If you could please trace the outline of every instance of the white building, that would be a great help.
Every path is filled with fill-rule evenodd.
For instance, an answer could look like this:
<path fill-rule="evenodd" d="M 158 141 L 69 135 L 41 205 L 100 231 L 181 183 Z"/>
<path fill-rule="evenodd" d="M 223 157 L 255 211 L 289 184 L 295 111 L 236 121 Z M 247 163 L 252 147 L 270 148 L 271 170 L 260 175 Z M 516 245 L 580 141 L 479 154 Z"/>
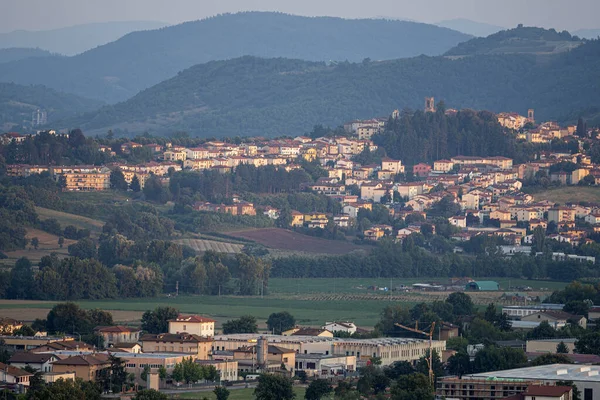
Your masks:
<path fill-rule="evenodd" d="M 204 337 L 210 337 L 214 336 L 214 327 L 215 321 L 211 319 L 204 317 L 193 315 L 188 316 L 180 315 L 175 319 L 169 321 L 169 333 L 174 334 L 185 333 L 198 335 Z"/>
<path fill-rule="evenodd" d="M 352 322 L 326 322 L 326 324 L 321 328 L 327 330 L 331 332 L 343 332 L 351 334 L 354 334 L 357 330 L 357 329 L 356 325 Z"/>

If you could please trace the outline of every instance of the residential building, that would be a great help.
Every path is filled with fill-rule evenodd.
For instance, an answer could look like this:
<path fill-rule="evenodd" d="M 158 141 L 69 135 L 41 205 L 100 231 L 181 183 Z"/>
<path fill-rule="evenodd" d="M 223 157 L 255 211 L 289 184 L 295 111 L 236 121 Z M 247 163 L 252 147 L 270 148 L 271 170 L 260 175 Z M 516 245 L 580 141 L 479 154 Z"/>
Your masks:
<path fill-rule="evenodd" d="M 175 334 L 169 333 L 161 334 L 148 334 L 144 335 L 139 339 L 142 344 L 142 349 L 144 353 L 152 353 L 167 352 L 184 353 L 192 355 L 203 360 L 208 359 L 208 353 L 214 339 L 192 334 L 184 333 Z"/>
<path fill-rule="evenodd" d="M 575 209 L 566 207 L 556 207 L 548 210 L 548 221 L 554 222 L 558 224 L 566 222 L 571 222 L 575 221 Z"/>
<path fill-rule="evenodd" d="M 169 333 L 174 334 L 186 333 L 196 335 L 203 337 L 214 337 L 214 328 L 215 320 L 197 315 L 190 315 L 188 316 L 180 315 L 175 319 L 169 321 Z"/>
<path fill-rule="evenodd" d="M 381 170 L 391 171 L 396 174 L 403 173 L 404 173 L 405 169 L 400 160 L 395 160 L 388 158 L 383 158 L 381 164 Z"/>
<path fill-rule="evenodd" d="M 439 160 L 434 162 L 434 171 L 438 172 L 447 173 L 453 170 L 454 166 L 453 162 L 449 160 Z"/>
<path fill-rule="evenodd" d="M 521 318 L 522 321 L 540 322 L 546 321 L 552 326 L 558 329 L 564 326 L 569 323 L 575 323 L 585 329 L 587 325 L 587 319 L 583 316 L 579 316 L 575 315 L 562 311 L 542 311 L 537 313 L 528 315 Z"/>
<path fill-rule="evenodd" d="M 72 172 L 63 174 L 64 180 L 64 189 L 70 191 L 101 191 L 110 189 L 110 172 Z"/>
<path fill-rule="evenodd" d="M 23 392 L 23 387 L 28 387 L 30 383 L 30 379 L 34 374 L 17 367 L 5 364 L 0 362 L 0 381 L 9 384 L 17 384 Z"/>
<path fill-rule="evenodd" d="M 466 228 L 466 217 L 464 216 L 453 216 L 448 219 L 450 225 L 452 225 L 459 228 Z"/>
<path fill-rule="evenodd" d="M 10 335 L 15 331 L 19 329 L 23 326 L 22 322 L 14 319 L 6 317 L 2 317 L 1 319 L 0 317 L 0 335 Z"/>
<path fill-rule="evenodd" d="M 291 334 L 291 336 L 304 336 L 325 337 L 334 337 L 333 332 L 323 328 L 322 329 L 316 328 L 298 328 L 296 331 Z"/>
<path fill-rule="evenodd" d="M 85 381 L 96 381 L 100 376 L 101 370 L 110 367 L 111 363 L 107 354 L 102 354 L 98 353 L 93 355 L 89 354 L 74 355 L 52 362 L 52 372 L 63 373 L 74 372 L 76 377 L 84 380 Z"/>
<path fill-rule="evenodd" d="M 356 325 L 352 322 L 337 322 L 333 321 L 335 322 L 326 322 L 324 326 L 322 328 L 327 330 L 331 332 L 342 332 L 350 334 L 354 334 L 357 330 L 357 329 Z"/>
<path fill-rule="evenodd" d="M 52 371 L 52 363 L 58 359 L 52 354 L 40 354 L 29 352 L 16 352 L 10 358 L 8 362 L 11 366 L 23 369 L 24 368 L 29 367 L 41 372 L 48 372 Z"/>
<path fill-rule="evenodd" d="M 110 326 L 108 327 L 97 327 L 95 330 L 96 334 L 102 336 L 104 340 L 104 345 L 107 346 L 120 342 L 138 342 L 141 331 L 139 329 L 122 326 Z"/>
<path fill-rule="evenodd" d="M 424 177 L 428 176 L 432 169 L 430 165 L 424 163 L 420 163 L 413 166 L 413 174 L 416 176 L 420 177 Z"/>

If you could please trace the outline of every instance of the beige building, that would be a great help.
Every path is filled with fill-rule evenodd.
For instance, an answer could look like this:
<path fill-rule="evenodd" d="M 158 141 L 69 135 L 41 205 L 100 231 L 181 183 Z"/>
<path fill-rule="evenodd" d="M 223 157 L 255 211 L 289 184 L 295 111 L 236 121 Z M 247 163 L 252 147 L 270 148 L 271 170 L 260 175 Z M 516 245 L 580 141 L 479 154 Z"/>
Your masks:
<path fill-rule="evenodd" d="M 238 362 L 234 360 L 197 360 L 196 362 L 201 365 L 211 365 L 215 367 L 219 373 L 220 379 L 222 381 L 238 381 L 238 368 L 239 370 Z"/>
<path fill-rule="evenodd" d="M 193 315 L 188 316 L 180 315 L 175 319 L 169 321 L 169 333 L 174 334 L 187 333 L 204 337 L 210 337 L 214 336 L 214 328 L 215 320 L 201 316 Z"/>
<path fill-rule="evenodd" d="M 72 172 L 63 174 L 64 177 L 65 189 L 69 191 L 101 191 L 110 189 L 110 172 Z"/>
<path fill-rule="evenodd" d="M 196 356 L 199 359 L 205 360 L 209 358 L 208 354 L 213 342 L 212 338 L 202 337 L 198 335 L 184 333 L 176 334 L 166 333 L 164 334 L 148 334 L 141 337 L 142 347 L 144 353 L 161 353 L 159 352 L 183 353 Z"/>
<path fill-rule="evenodd" d="M 395 160 L 388 158 L 383 158 L 381 164 L 381 170 L 388 171 L 390 171 L 396 174 L 403 173 L 404 173 L 405 169 L 400 160 Z"/>
<path fill-rule="evenodd" d="M 568 354 L 573 354 L 574 352 L 575 343 L 576 339 L 565 338 L 563 339 L 547 339 L 531 340 L 527 340 L 526 345 L 526 353 L 557 353 L 557 347 L 562 341 L 568 349 Z"/>
<path fill-rule="evenodd" d="M 47 372 L 43 374 L 42 375 L 43 379 L 46 384 L 50 384 L 55 382 L 60 379 L 65 380 L 72 380 L 74 381 L 76 377 L 74 372 Z"/>
<path fill-rule="evenodd" d="M 575 209 L 566 207 L 556 207 L 548 210 L 548 221 L 552 221 L 558 224 L 566 222 L 571 222 L 575 221 L 575 216 L 576 212 Z"/>
<path fill-rule="evenodd" d="M 34 374 L 19 368 L 2 363 L 0 363 L 0 381 L 11 384 L 16 384 L 21 385 L 26 387 L 30 385 L 29 384 L 30 379 Z"/>
<path fill-rule="evenodd" d="M 293 350 L 298 354 L 313 354 L 356 356 L 357 361 L 367 362 L 371 357 L 381 357 L 383 365 L 389 365 L 396 361 L 418 361 L 429 349 L 429 341 L 420 339 L 402 338 L 354 339 L 302 336 L 291 336 L 248 334 L 237 334 L 233 335 L 216 335 L 212 350 L 219 351 L 229 351 L 255 344 L 260 336 L 266 337 L 269 343 Z M 433 340 L 433 347 L 440 355 L 446 349 L 446 342 Z"/>
<path fill-rule="evenodd" d="M 439 172 L 447 173 L 453 170 L 454 166 L 453 162 L 449 160 L 439 160 L 434 162 L 434 171 Z"/>
<path fill-rule="evenodd" d="M 107 354 L 98 354 L 90 355 L 92 354 L 68 356 L 52 363 L 52 372 L 63 373 L 75 373 L 75 377 L 83 379 L 85 381 L 96 381 L 100 375 L 102 369 L 110 367 L 110 362 Z"/>
<path fill-rule="evenodd" d="M 186 151 L 184 150 L 177 151 L 173 150 L 169 150 L 165 152 L 164 152 L 163 156 L 164 160 L 169 161 L 185 161 L 187 157 Z"/>
<path fill-rule="evenodd" d="M 94 330 L 97 334 L 103 337 L 105 346 L 113 345 L 115 343 L 126 343 L 137 342 L 139 339 L 141 331 L 138 329 L 121 326 L 111 326 L 107 327 L 98 327 Z"/>

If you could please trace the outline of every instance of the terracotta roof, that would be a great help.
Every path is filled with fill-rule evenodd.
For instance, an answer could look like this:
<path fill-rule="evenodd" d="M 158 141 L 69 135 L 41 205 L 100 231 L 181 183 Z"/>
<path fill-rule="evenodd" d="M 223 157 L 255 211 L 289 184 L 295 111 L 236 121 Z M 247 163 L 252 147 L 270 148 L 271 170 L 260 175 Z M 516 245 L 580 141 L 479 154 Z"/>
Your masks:
<path fill-rule="evenodd" d="M 81 365 L 85 366 L 98 365 L 105 365 L 110 363 L 106 354 L 97 354 L 93 355 L 79 355 L 70 357 L 60 360 L 53 362 L 53 365 Z"/>
<path fill-rule="evenodd" d="M 140 346 L 139 343 L 128 343 L 122 342 L 120 343 L 114 343 L 113 346 L 115 348 L 130 349 L 136 346 Z"/>
<path fill-rule="evenodd" d="M 19 368 L 2 363 L 0 363 L 0 370 L 5 371 L 9 375 L 16 377 L 29 376 L 35 375 L 31 373 Z"/>
<path fill-rule="evenodd" d="M 296 332 L 291 335 L 293 336 L 317 336 L 327 331 L 326 329 L 312 328 L 302 328 Z"/>
<path fill-rule="evenodd" d="M 54 356 L 51 354 L 46 353 L 42 354 L 33 353 L 27 352 L 17 352 L 12 355 L 8 361 L 10 363 L 44 363 L 53 358 Z"/>
<path fill-rule="evenodd" d="M 97 327 L 94 329 L 98 332 L 105 333 L 122 333 L 139 332 L 140 330 L 138 329 L 121 326 L 110 326 L 106 327 Z"/>
<path fill-rule="evenodd" d="M 559 397 L 563 395 L 572 391 L 572 387 L 568 386 L 545 386 L 529 385 L 527 389 L 524 394 L 527 395 L 543 396 L 554 397 Z"/>
<path fill-rule="evenodd" d="M 165 333 L 163 334 L 148 334 L 141 337 L 140 341 L 170 342 L 185 342 L 192 343 L 207 342 L 211 342 L 214 340 L 206 338 L 193 334 L 181 333 L 183 334 L 175 334 Z"/>

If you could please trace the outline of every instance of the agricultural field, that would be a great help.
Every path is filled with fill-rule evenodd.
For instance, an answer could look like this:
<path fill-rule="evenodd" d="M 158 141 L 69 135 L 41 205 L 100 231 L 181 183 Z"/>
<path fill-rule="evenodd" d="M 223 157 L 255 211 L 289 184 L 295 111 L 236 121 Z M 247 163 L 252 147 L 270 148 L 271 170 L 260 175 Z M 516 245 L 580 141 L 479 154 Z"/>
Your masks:
<path fill-rule="evenodd" d="M 219 241 L 200 239 L 180 239 L 173 242 L 178 244 L 188 246 L 197 252 L 213 251 L 221 253 L 236 254 L 241 252 L 244 246 L 245 245 L 240 244 L 223 242 Z"/>
<path fill-rule="evenodd" d="M 387 305 L 400 303 L 410 307 L 419 302 L 429 302 L 445 299 L 450 292 L 411 292 L 368 290 L 368 286 L 389 287 L 390 281 L 386 279 L 271 279 L 269 283 L 270 295 L 262 297 L 216 296 L 188 296 L 96 301 L 77 301 L 79 305 L 86 309 L 98 308 L 113 312 L 116 320 L 125 323 L 133 323 L 139 319 L 144 311 L 160 306 L 172 306 L 184 313 L 205 315 L 214 318 L 217 322 L 217 329 L 225 321 L 245 315 L 252 315 L 257 317 L 260 329 L 266 329 L 266 320 L 271 313 L 286 310 L 296 317 L 299 324 L 310 326 L 319 326 L 327 320 L 350 320 L 365 328 L 371 328 L 377 323 L 381 310 Z M 29 321 L 43 317 L 55 303 L 38 301 L 20 301 L 0 300 L 0 316 L 8 316 Z M 518 280 L 510 280 L 512 286 L 529 286 L 534 290 L 528 294 L 544 299 L 553 290 L 562 289 L 568 283 L 560 282 Z M 481 308 L 492 302 L 496 304 L 514 304 L 503 302 L 500 298 L 505 290 L 495 292 L 469 293 L 475 303 Z M 416 279 L 391 280 L 394 287 L 416 283 Z M 503 289 L 508 287 L 509 279 L 480 278 L 498 281 Z M 423 278 L 418 282 L 440 282 L 442 281 Z"/>
<path fill-rule="evenodd" d="M 74 214 L 67 213 L 36 206 L 36 211 L 40 220 L 44 220 L 52 218 L 57 219 L 63 228 L 68 225 L 72 225 L 79 229 L 89 229 L 93 237 L 97 237 L 101 233 L 104 223 L 98 220 L 85 217 Z"/>
<path fill-rule="evenodd" d="M 34 249 L 29 243 L 25 249 L 21 249 L 5 253 L 9 258 L 0 261 L 5 265 L 14 265 L 17 260 L 22 257 L 27 257 L 33 264 L 37 264 L 43 256 L 49 255 L 56 252 L 59 257 L 64 257 L 68 256 L 68 246 L 76 242 L 75 240 L 65 239 L 62 249 L 58 244 L 58 236 L 39 230 L 31 228 L 27 228 L 26 238 L 30 240 L 34 237 L 37 237 L 39 241 L 38 249 Z"/>
<path fill-rule="evenodd" d="M 536 201 L 541 201 L 546 200 L 558 203 L 564 204 L 568 202 L 578 202 L 582 201 L 594 203 L 600 203 L 600 187 L 574 186 L 564 186 L 539 191 L 537 190 L 527 190 L 527 187 L 524 191 L 533 195 Z"/>
<path fill-rule="evenodd" d="M 360 246 L 349 242 L 336 240 L 330 240 L 314 237 L 283 229 L 277 228 L 266 228 L 262 229 L 255 229 L 227 232 L 228 235 L 253 241 L 272 249 L 313 253 L 322 254 L 346 254 L 353 251 L 370 250 L 370 248 L 365 246 Z"/>

